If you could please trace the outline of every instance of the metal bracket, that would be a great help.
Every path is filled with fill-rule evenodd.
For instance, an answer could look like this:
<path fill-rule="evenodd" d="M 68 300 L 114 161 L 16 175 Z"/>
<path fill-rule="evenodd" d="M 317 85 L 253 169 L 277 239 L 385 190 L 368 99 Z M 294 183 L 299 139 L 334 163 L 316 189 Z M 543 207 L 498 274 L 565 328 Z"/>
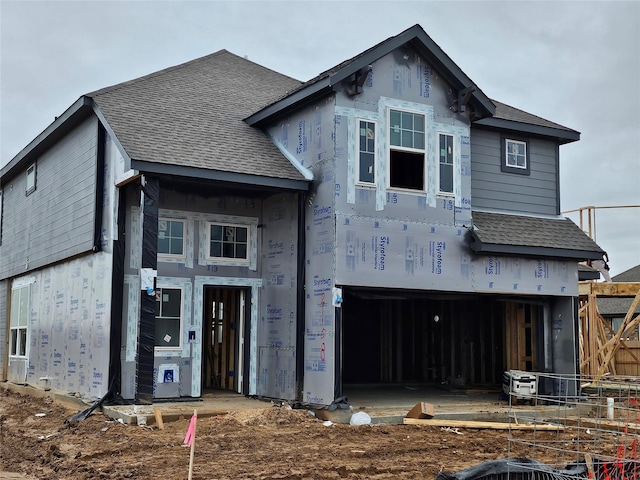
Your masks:
<path fill-rule="evenodd" d="M 467 103 L 468 103 L 472 93 L 476 91 L 476 86 L 471 86 L 458 91 L 457 108 L 458 112 L 465 112 Z"/>

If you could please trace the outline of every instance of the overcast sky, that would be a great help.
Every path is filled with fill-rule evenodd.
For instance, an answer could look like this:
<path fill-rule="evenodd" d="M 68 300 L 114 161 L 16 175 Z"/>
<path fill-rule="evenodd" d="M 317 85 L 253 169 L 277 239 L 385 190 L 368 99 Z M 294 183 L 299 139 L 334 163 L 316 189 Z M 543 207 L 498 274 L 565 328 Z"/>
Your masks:
<path fill-rule="evenodd" d="M 555 2 L 423 1 L 291 1 L 287 2 L 207 1 L 23 1 L 0 0 L 0 166 L 4 165 L 83 94 L 224 49 L 299 80 L 306 80 L 417 23 L 489 97 L 582 132 L 581 140 L 560 148 L 561 206 L 563 211 L 589 206 L 640 205 L 640 1 Z M 609 253 L 613 275 L 640 264 L 640 207 L 596 210 L 597 243 Z M 568 214 L 575 222 L 580 223 L 577 214 Z"/>

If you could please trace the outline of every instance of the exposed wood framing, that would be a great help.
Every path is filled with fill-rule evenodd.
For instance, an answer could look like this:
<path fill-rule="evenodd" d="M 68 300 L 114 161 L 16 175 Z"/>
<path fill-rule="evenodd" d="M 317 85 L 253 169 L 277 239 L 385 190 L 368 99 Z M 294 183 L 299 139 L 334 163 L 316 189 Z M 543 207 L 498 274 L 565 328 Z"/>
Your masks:
<path fill-rule="evenodd" d="M 640 302 L 640 282 L 608 282 L 604 283 L 586 282 L 579 282 L 579 300 L 581 373 L 597 380 L 606 374 L 617 375 L 640 375 L 640 342 L 623 339 L 624 332 L 632 330 L 640 324 L 640 315 L 633 315 Z M 618 331 L 613 331 L 608 321 L 601 316 L 597 307 L 597 299 L 605 297 L 629 297 L 634 299 Z"/>
<path fill-rule="evenodd" d="M 402 423 L 410 425 L 449 427 L 480 429 L 513 430 L 535 430 L 539 431 L 546 430 L 555 431 L 564 430 L 565 427 L 561 425 L 541 424 L 520 424 L 501 422 L 475 421 L 454 420 L 444 419 L 426 419 L 404 418 Z"/>

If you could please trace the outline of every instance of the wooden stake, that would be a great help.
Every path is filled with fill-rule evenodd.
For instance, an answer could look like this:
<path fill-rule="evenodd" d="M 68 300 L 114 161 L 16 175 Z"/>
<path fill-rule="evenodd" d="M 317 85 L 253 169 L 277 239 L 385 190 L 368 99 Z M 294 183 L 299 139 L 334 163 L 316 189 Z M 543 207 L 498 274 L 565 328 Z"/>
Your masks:
<path fill-rule="evenodd" d="M 153 411 L 155 416 L 156 423 L 158 426 L 159 430 L 164 430 L 163 418 L 162 415 L 161 411 L 159 407 L 154 407 Z"/>
<path fill-rule="evenodd" d="M 592 479 L 595 478 L 594 475 L 592 457 L 593 456 L 589 453 L 585 453 L 584 456 L 587 467 L 588 473 L 588 478 Z"/>
<path fill-rule="evenodd" d="M 190 457 L 188 477 L 188 480 L 192 480 L 193 470 L 194 456 L 196 436 L 197 413 L 197 410 L 194 409 L 194 420 L 193 437 L 191 442 Z"/>

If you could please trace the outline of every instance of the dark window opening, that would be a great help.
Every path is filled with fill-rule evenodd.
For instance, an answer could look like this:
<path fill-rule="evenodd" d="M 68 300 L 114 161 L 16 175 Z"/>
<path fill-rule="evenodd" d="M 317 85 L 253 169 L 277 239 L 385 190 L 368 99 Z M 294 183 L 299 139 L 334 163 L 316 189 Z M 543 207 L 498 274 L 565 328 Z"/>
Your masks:
<path fill-rule="evenodd" d="M 396 188 L 401 188 L 424 191 L 424 154 L 402 151 L 390 150 L 390 186 Z"/>

